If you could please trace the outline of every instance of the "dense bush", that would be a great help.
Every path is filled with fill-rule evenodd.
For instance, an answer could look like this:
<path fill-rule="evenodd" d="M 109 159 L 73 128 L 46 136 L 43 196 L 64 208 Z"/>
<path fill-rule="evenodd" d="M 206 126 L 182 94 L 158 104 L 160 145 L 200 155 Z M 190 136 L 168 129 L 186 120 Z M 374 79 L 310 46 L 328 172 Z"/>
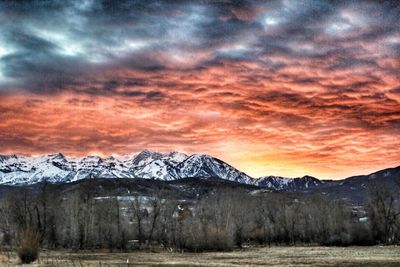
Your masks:
<path fill-rule="evenodd" d="M 194 231 L 185 238 L 185 242 L 183 244 L 182 249 L 194 252 L 209 251 L 209 250 L 218 251 L 229 251 L 234 248 L 234 244 L 233 235 L 228 233 L 225 229 L 220 229 L 210 228 L 206 230 L 207 232 Z"/>
<path fill-rule="evenodd" d="M 33 230 L 29 228 L 25 230 L 24 230 L 20 239 L 17 254 L 22 263 L 27 264 L 33 262 L 38 258 L 39 254 L 39 246 L 37 238 Z"/>

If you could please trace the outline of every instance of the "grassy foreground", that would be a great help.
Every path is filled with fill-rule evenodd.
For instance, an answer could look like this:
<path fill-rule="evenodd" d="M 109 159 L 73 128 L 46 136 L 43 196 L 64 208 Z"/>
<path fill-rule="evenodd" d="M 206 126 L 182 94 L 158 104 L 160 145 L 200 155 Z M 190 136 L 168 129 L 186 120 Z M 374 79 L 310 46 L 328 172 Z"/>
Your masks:
<path fill-rule="evenodd" d="M 141 266 L 342 266 L 346 267 L 353 266 L 400 266 L 400 246 L 392 246 L 382 247 L 376 246 L 374 247 L 280 247 L 257 247 L 229 252 L 185 253 L 179 253 L 163 251 L 159 252 L 149 252 L 141 251 L 129 253 L 113 253 L 101 252 L 75 253 L 67 251 L 41 251 L 40 260 L 32 264 L 23 266 L 53 266 L 62 267 L 66 266 L 75 267 L 84 267 Z M 2 253 L 0 257 L 0 266 L 22 266 L 18 261 L 17 256 L 13 253 Z"/>

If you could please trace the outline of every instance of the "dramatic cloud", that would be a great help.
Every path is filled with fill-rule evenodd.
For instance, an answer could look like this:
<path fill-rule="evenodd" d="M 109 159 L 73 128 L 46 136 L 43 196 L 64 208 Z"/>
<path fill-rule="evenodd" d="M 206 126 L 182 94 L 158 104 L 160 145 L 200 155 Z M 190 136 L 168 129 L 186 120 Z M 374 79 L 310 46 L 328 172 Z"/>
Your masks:
<path fill-rule="evenodd" d="M 0 3 L 0 153 L 38 154 L 56 152 L 77 155 L 90 154 L 131 154 L 146 148 L 163 151 L 178 150 L 190 153 L 209 153 L 226 161 L 254 176 L 272 174 L 290 176 L 309 174 L 325 178 L 336 178 L 398 165 L 400 157 L 400 4 L 396 1 L 152 1 L 5 1 Z"/>

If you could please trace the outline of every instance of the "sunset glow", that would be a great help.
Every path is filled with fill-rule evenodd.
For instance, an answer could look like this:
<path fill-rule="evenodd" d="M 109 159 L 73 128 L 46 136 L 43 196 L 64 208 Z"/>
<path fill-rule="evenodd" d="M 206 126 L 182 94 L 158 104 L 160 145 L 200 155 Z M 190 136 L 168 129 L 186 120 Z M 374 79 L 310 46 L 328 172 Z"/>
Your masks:
<path fill-rule="evenodd" d="M 187 153 L 206 153 L 219 158 L 252 176 L 277 175 L 293 177 L 309 174 L 320 178 L 335 179 L 400 165 L 400 6 L 398 2 L 347 1 L 335 4 L 330 1 L 282 1 L 255 1 L 233 4 L 228 1 L 129 1 L 118 6 L 94 1 L 33 2 L 29 8 L 17 2 L 1 2 L 0 10 L 0 154 L 20 154 L 35 155 L 59 152 L 73 156 L 92 154 L 107 155 L 130 155 L 145 149 L 167 152 L 175 150 Z"/>

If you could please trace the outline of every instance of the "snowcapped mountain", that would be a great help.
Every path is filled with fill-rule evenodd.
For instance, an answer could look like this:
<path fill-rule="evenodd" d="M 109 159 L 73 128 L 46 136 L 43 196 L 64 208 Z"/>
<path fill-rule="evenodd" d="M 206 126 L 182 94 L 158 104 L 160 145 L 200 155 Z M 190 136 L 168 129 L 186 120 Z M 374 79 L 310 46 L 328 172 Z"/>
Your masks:
<path fill-rule="evenodd" d="M 339 181 L 326 180 L 322 181 L 310 176 L 304 176 L 300 178 L 287 178 L 276 176 L 267 176 L 256 179 L 249 176 L 226 163 L 209 155 L 197 154 L 189 156 L 179 152 L 161 153 L 145 150 L 133 156 L 113 157 L 104 158 L 97 156 L 89 156 L 81 158 L 65 157 L 62 153 L 44 156 L 32 157 L 11 155 L 7 156 L 0 155 L 0 184 L 9 185 L 28 185 L 46 181 L 52 183 L 68 183 L 84 179 L 107 178 L 134 178 L 155 179 L 165 181 L 171 181 L 186 178 L 218 178 L 244 184 L 260 186 L 272 190 L 294 190 L 309 191 L 330 189 L 324 193 L 335 192 L 339 194 L 349 191 L 361 191 L 366 188 L 367 184 L 376 180 L 392 182 L 396 179 L 400 179 L 400 167 L 387 169 L 368 175 L 355 176 Z"/>
<path fill-rule="evenodd" d="M 177 165 L 175 169 L 176 171 L 176 177 L 182 178 L 191 177 L 216 177 L 232 181 L 248 184 L 253 184 L 255 180 L 244 173 L 239 171 L 233 167 L 226 163 L 220 160 L 207 155 L 200 155 L 196 154 L 189 157 Z"/>
<path fill-rule="evenodd" d="M 45 181 L 53 183 L 63 183 L 92 178 L 134 178 L 157 179 L 168 181 L 184 178 L 199 177 L 214 177 L 249 184 L 253 184 L 254 180 L 250 177 L 224 162 L 220 160 L 207 155 L 191 155 L 190 157 L 182 153 L 176 152 L 172 152 L 166 154 L 145 150 L 132 157 L 113 157 L 103 158 L 96 156 L 88 156 L 80 159 L 74 158 L 68 158 L 61 154 L 57 154 L 39 157 L 11 156 L 0 156 L 0 184 L 20 185 L 29 184 L 33 184 Z"/>
<path fill-rule="evenodd" d="M 182 162 L 186 160 L 188 156 L 182 153 L 176 152 L 172 152 L 168 154 L 163 154 L 146 150 L 140 153 L 134 158 L 132 162 L 132 166 L 130 169 L 131 173 L 133 173 L 135 177 L 150 179 L 154 178 L 168 181 L 173 180 L 180 178 L 180 176 L 176 176 L 177 172 L 176 167 Z"/>
<path fill-rule="evenodd" d="M 265 176 L 267 177 L 262 177 L 258 179 L 255 183 L 257 185 L 263 187 L 271 188 L 277 190 L 305 190 L 313 188 L 318 186 L 324 183 L 324 182 L 314 177 L 310 176 L 304 176 L 300 178 L 292 178 L 292 179 L 276 176 Z"/>

